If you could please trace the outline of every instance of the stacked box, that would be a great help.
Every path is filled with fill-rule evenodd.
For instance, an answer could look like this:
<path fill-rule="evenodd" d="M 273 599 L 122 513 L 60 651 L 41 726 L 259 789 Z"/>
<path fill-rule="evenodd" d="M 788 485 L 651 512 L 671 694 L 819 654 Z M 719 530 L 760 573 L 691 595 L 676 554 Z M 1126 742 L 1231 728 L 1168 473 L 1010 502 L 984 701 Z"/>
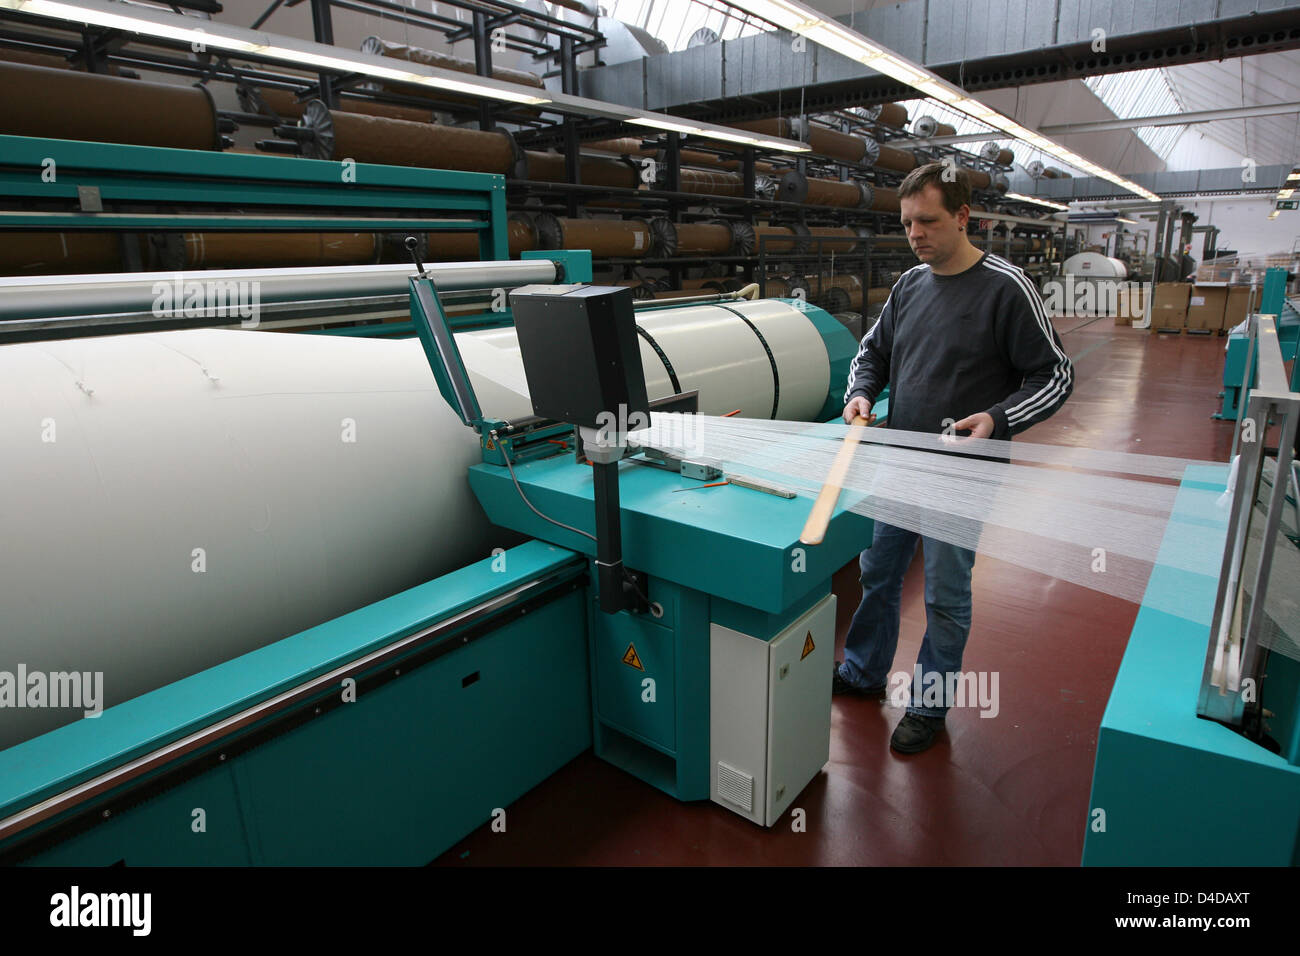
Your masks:
<path fill-rule="evenodd" d="M 1222 326 L 1222 330 L 1229 331 L 1237 325 L 1244 321 L 1247 315 L 1251 293 L 1250 287 L 1242 286 L 1228 287 L 1228 294 Z"/>
<path fill-rule="evenodd" d="M 1175 282 L 1155 284 L 1151 313 L 1151 329 L 1183 329 L 1186 323 L 1192 286 L 1186 283 Z"/>
<path fill-rule="evenodd" d="M 1114 321 L 1115 325 L 1132 325 L 1135 320 L 1140 320 L 1145 314 L 1149 288 L 1146 284 L 1130 283 L 1119 289 Z"/>
<path fill-rule="evenodd" d="M 1186 322 L 1186 327 L 1190 329 L 1218 331 L 1222 328 L 1228 296 L 1228 287 L 1197 285 L 1192 289 L 1189 299 Z"/>

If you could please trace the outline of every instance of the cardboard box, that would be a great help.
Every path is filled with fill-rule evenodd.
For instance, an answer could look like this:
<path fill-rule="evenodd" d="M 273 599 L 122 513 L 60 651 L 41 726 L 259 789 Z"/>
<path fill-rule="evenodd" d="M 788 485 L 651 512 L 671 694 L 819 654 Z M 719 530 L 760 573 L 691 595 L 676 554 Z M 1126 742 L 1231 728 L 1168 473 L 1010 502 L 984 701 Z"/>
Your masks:
<path fill-rule="evenodd" d="M 1219 331 L 1223 324 L 1228 293 L 1228 286 L 1210 286 L 1196 285 L 1190 292 L 1186 324 L 1187 329 L 1210 330 Z"/>
<path fill-rule="evenodd" d="M 1250 286 L 1228 287 L 1228 294 L 1222 326 L 1222 330 L 1230 330 L 1246 319 L 1251 292 Z"/>
<path fill-rule="evenodd" d="M 1134 321 L 1140 321 L 1145 314 L 1148 295 L 1148 288 L 1147 284 L 1130 283 L 1121 287 L 1118 293 L 1114 321 L 1115 325 L 1132 325 Z"/>
<path fill-rule="evenodd" d="M 1157 283 L 1154 290 L 1151 314 L 1151 329 L 1183 329 L 1186 323 L 1192 286 L 1187 283 Z"/>

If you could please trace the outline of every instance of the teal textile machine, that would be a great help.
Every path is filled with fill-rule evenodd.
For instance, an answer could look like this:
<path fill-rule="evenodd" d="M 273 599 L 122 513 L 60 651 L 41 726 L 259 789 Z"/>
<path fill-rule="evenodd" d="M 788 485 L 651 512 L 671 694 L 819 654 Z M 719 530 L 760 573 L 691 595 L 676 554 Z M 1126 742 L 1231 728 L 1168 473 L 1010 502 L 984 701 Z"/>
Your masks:
<path fill-rule="evenodd" d="M 444 290 L 543 283 L 563 294 L 592 287 L 588 252 L 535 252 L 516 262 L 444 264 L 404 271 L 412 320 L 439 390 L 479 449 L 478 461 L 451 478 L 431 475 L 411 515 L 455 484 L 468 487 L 488 521 L 513 542 L 442 574 L 247 650 L 0 750 L 0 860 L 37 865 L 426 864 L 587 749 L 679 800 L 712 800 L 764 827 L 774 824 L 828 759 L 835 607 L 829 579 L 870 540 L 870 520 L 837 510 L 820 547 L 797 543 L 809 503 L 764 485 L 711 487 L 708 463 L 598 450 L 563 416 L 499 412 L 475 366 L 501 339 L 466 341 L 443 307 Z M 623 351 L 649 338 L 656 367 L 626 367 L 627 383 L 672 380 L 646 411 L 729 409 L 730 396 L 690 382 L 722 382 L 742 345 L 772 379 L 754 418 L 788 415 L 796 394 L 820 390 L 801 416 L 814 423 L 836 417 L 855 341 L 833 317 L 801 302 L 708 296 L 636 311 L 619 299 Z M 376 353 L 359 338 L 206 331 L 185 346 L 233 349 L 223 357 L 313 346 L 310 355 L 394 356 L 409 373 L 409 351 Z M 457 206 L 454 184 L 468 189 L 486 244 L 500 245 L 500 178 L 456 173 L 438 202 Z M 261 403 L 254 428 L 275 429 L 276 414 L 310 416 L 314 405 L 277 403 L 250 385 L 245 396 Z M 589 386 L 591 367 L 558 350 L 549 354 L 561 383 Z M 266 446 L 270 457 L 308 454 L 302 437 L 287 428 Z M 430 173 L 379 168 L 391 191 L 426 183 Z M 41 289 L 42 319 L 63 314 L 58 282 Z M 488 332 L 510 336 L 520 297 L 494 316 Z M 214 396 L 236 378 L 196 359 Z M 129 341 L 83 339 L 88 354 L 145 347 Z M 402 420 L 413 449 L 430 445 L 424 422 Z M 435 433 L 450 462 L 464 445 L 444 429 Z M 203 393 L 197 398 L 227 417 L 240 409 Z M 119 310 L 131 313 L 135 286 L 121 282 Z M 618 498 L 597 500 L 601 465 Z M 147 451 L 178 463 L 184 449 L 163 445 Z M 340 358 L 329 375 L 361 375 L 355 363 Z M 357 500 L 388 498 L 383 489 L 356 487 Z M 221 602 L 237 614 L 246 596 L 231 592 Z M 288 278 L 266 275 L 266 301 Z M 613 534 L 620 566 L 601 558 Z M 110 408 L 112 390 L 102 385 L 92 400 Z M 185 632 L 146 637 L 185 645 Z M 538 361 L 524 353 L 530 382 Z M 76 427 L 100 427 L 87 415 Z M 270 595 L 282 607 L 293 594 Z"/>

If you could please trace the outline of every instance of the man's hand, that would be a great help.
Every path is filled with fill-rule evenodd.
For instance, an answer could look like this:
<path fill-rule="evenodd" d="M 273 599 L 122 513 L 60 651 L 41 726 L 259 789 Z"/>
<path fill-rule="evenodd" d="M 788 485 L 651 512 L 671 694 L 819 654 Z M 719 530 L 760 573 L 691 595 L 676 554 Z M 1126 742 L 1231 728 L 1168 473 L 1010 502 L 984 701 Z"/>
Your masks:
<path fill-rule="evenodd" d="M 874 423 L 875 417 L 871 410 L 871 405 L 864 396 L 855 396 L 846 406 L 843 412 L 843 418 L 846 423 L 851 423 L 855 418 L 860 416 L 868 419 L 868 424 Z"/>
<path fill-rule="evenodd" d="M 958 443 L 971 439 L 982 439 L 989 438 L 993 433 L 995 426 L 994 419 L 988 413 L 980 412 L 953 423 L 950 430 L 943 432 L 942 439 L 950 443 Z M 968 430 L 970 432 L 969 436 L 958 436 L 955 432 Z"/>

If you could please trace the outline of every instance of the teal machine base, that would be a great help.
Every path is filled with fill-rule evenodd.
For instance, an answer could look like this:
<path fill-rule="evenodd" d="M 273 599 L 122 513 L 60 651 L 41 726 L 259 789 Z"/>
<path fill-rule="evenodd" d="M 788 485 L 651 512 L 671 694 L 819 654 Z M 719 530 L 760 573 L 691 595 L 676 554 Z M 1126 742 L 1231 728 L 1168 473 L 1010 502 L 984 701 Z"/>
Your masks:
<path fill-rule="evenodd" d="M 1101 723 L 1082 863 L 1092 866 L 1286 866 L 1300 864 L 1300 767 L 1218 723 L 1196 716 L 1209 628 L 1144 606 L 1140 611 Z M 1274 654 L 1266 696 L 1295 700 L 1295 663 Z M 1203 466 L 1189 469 L 1182 485 L 1223 490 L 1228 468 Z M 1147 595 L 1172 586 L 1177 570 L 1158 566 L 1153 570 Z M 1216 531 L 1220 549 L 1227 533 L 1223 515 L 1198 515 Z M 1162 543 L 1162 555 L 1190 547 L 1172 532 Z M 1294 732 L 1295 713 L 1278 716 L 1287 725 L 1273 728 L 1285 739 Z M 1206 573 L 1217 575 L 1218 550 L 1206 554 Z M 1207 619 L 1215 601 L 1212 590 L 1204 596 Z M 1187 515 L 1187 500 L 1182 495 L 1175 507 Z"/>
<path fill-rule="evenodd" d="M 0 753 L 0 827 L 11 833 L 15 813 L 46 813 L 47 817 L 0 841 L 0 860 L 41 865 L 420 865 L 428 862 L 591 746 L 584 562 L 574 554 L 540 542 L 531 542 L 104 711 L 99 719 L 83 719 Z M 62 809 L 41 805 L 80 785 L 92 793 Z M 315 680 L 319 687 L 278 708 L 276 699 Z"/>
<path fill-rule="evenodd" d="M 594 753 L 680 800 L 708 800 L 715 785 L 710 758 L 710 633 L 714 624 L 769 643 L 830 593 L 830 576 L 871 542 L 872 520 L 842 508 L 834 514 L 822 545 L 804 548 L 798 540 L 809 510 L 807 499 L 787 499 L 736 486 L 702 488 L 700 481 L 626 460 L 620 464 L 623 552 L 625 566 L 645 574 L 647 597 L 662 606 L 662 617 L 624 612 L 603 615 L 597 608 L 594 582 L 589 607 Z M 557 521 L 591 532 L 594 526 L 592 469 L 576 465 L 571 452 L 515 465 L 516 478 L 534 507 Z M 492 522 L 594 557 L 594 542 L 541 519 L 523 503 L 506 467 L 482 463 L 470 469 L 470 484 Z M 834 643 L 833 627 L 816 661 L 825 665 L 828 707 L 830 670 L 827 655 Z"/>

